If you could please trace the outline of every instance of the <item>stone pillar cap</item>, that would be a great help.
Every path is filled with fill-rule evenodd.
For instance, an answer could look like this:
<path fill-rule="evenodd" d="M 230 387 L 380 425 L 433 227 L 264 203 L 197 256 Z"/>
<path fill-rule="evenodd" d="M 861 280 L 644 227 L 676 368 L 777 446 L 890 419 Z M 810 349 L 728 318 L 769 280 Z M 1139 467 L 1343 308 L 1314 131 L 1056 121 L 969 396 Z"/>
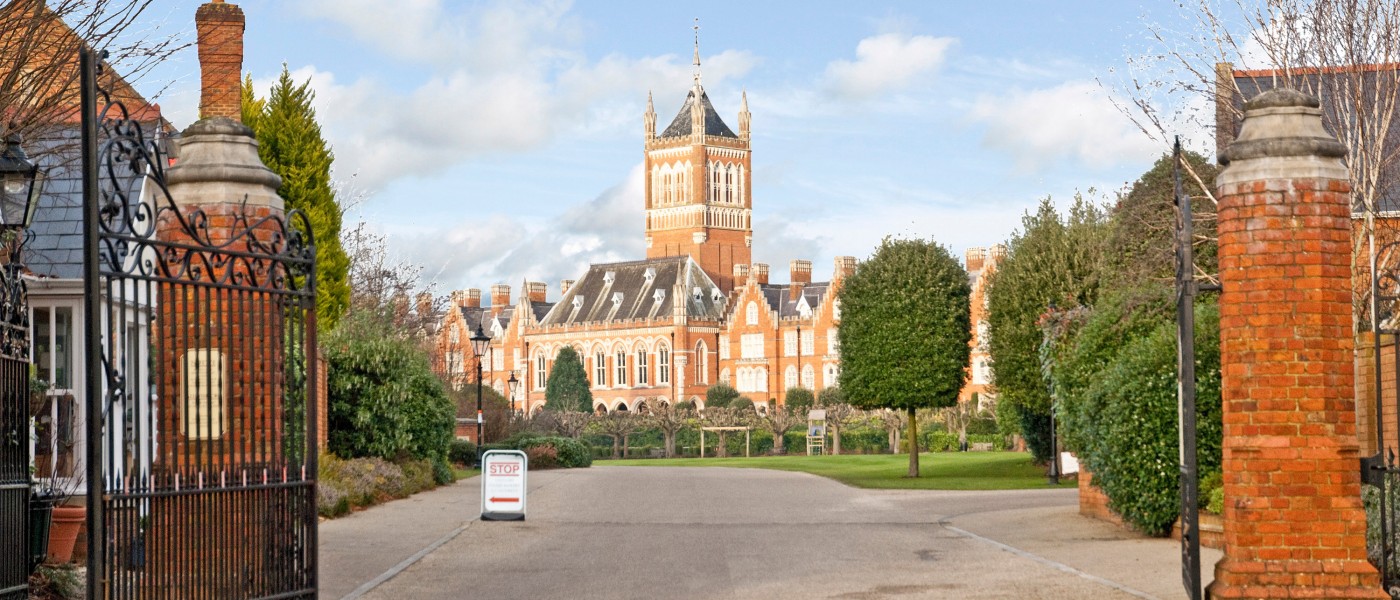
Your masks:
<path fill-rule="evenodd" d="M 1220 164 L 1227 165 L 1233 161 L 1272 157 L 1294 157 L 1313 156 L 1333 158 L 1345 158 L 1348 149 L 1323 128 L 1319 100 L 1301 91 L 1284 88 L 1277 88 L 1260 94 L 1246 103 L 1244 107 L 1245 114 L 1239 137 L 1219 157 Z"/>

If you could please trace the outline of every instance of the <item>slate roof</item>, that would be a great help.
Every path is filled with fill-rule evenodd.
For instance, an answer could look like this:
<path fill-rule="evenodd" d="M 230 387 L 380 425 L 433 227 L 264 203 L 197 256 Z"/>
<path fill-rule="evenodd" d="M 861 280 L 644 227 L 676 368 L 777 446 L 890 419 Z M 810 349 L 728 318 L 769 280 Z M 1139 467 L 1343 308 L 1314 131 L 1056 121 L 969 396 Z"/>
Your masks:
<path fill-rule="evenodd" d="M 674 315 L 674 293 L 685 293 L 687 316 L 691 318 L 717 320 L 723 319 L 727 298 L 689 255 L 616 263 L 591 265 L 587 273 L 579 279 L 541 321 L 543 325 L 590 323 L 604 323 L 636 319 L 667 317 Z M 658 291 L 662 295 L 657 302 Z"/>
<path fill-rule="evenodd" d="M 830 282 L 815 282 L 804 285 L 799 298 L 792 298 L 789 284 L 765 284 L 760 286 L 765 300 L 769 308 L 777 312 L 780 318 L 784 318 L 801 316 L 798 309 L 800 299 L 805 298 L 809 308 L 815 311 L 825 297 L 830 288 Z"/>
<path fill-rule="evenodd" d="M 678 114 L 668 127 L 658 136 L 664 138 L 673 137 L 689 137 L 692 133 L 692 119 L 691 115 L 692 107 L 695 101 L 695 91 L 693 88 L 688 94 L 686 99 Z M 723 121 L 702 89 L 700 93 L 700 101 L 704 113 L 705 135 L 734 138 L 739 138 Z"/>
<path fill-rule="evenodd" d="M 23 250 L 26 266 L 36 275 L 55 278 L 80 279 L 82 274 L 82 179 L 80 159 L 80 128 L 59 129 L 44 139 L 25 142 L 26 150 L 46 174 L 46 182 L 30 229 L 32 236 L 26 242 Z"/>

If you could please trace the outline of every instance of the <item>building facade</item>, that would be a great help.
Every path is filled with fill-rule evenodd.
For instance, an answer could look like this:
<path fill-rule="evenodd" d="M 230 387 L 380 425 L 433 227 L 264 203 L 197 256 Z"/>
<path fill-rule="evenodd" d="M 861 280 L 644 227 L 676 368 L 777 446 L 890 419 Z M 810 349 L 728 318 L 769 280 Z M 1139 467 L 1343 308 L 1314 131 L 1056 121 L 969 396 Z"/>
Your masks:
<path fill-rule="evenodd" d="M 959 395 L 959 403 L 973 402 L 976 410 L 992 410 L 995 405 L 995 394 L 992 388 L 992 365 L 989 351 L 988 292 L 990 277 L 1006 254 L 1005 245 L 998 244 L 987 248 L 976 247 L 967 249 L 965 256 L 965 263 L 971 289 L 970 308 L 971 338 L 969 343 L 971 348 L 966 382 Z"/>

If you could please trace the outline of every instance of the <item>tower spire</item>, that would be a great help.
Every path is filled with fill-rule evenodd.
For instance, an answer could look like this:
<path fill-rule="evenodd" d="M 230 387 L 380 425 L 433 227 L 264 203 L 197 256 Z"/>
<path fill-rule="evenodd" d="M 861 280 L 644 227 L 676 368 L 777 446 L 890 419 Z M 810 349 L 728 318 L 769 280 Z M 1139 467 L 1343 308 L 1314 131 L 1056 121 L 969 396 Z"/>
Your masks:
<path fill-rule="evenodd" d="M 741 92 L 741 105 L 738 117 L 739 133 L 739 137 L 744 140 L 748 140 L 750 136 L 750 123 L 751 117 L 748 106 L 747 99 L 746 90 Z"/>
<path fill-rule="evenodd" d="M 694 35 L 693 75 L 695 88 L 699 89 L 701 85 L 701 67 L 699 47 L 699 32 L 698 17 L 695 17 L 693 27 Z"/>
<path fill-rule="evenodd" d="M 654 109 L 652 94 L 649 89 L 646 112 L 644 114 L 644 124 L 646 139 L 649 141 L 655 138 L 656 120 L 656 115 Z"/>

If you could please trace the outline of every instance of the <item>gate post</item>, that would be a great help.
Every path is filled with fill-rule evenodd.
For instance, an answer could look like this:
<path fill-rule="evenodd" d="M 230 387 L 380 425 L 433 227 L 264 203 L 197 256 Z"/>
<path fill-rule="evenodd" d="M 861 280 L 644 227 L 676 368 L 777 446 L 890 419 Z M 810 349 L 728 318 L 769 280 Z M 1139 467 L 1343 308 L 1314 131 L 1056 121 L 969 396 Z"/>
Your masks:
<path fill-rule="evenodd" d="M 1365 541 L 1366 520 L 1361 503 L 1355 412 L 1351 286 L 1350 182 L 1342 159 L 1346 149 L 1323 129 L 1318 101 L 1295 90 L 1279 89 L 1263 93 L 1247 103 L 1240 136 L 1220 158 L 1227 166 L 1218 177 L 1222 391 L 1225 556 L 1216 566 L 1211 598 L 1386 598 L 1376 569 L 1367 561 Z"/>

